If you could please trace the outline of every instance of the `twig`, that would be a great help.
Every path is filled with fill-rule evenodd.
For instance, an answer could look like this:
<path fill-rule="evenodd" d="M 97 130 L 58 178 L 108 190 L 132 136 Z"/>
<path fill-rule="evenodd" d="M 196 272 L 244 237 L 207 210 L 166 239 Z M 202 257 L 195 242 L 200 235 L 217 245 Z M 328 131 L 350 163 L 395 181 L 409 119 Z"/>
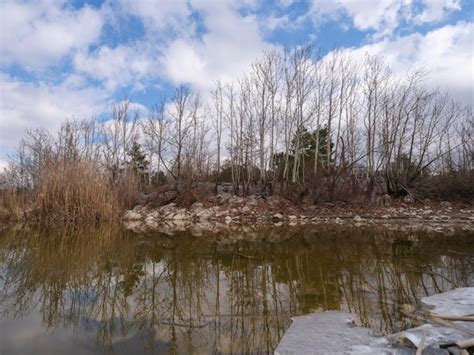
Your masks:
<path fill-rule="evenodd" d="M 470 338 L 472 339 L 462 340 L 464 341 L 459 341 L 455 344 L 457 344 L 459 348 L 464 349 L 472 347 L 474 347 L 474 338 Z"/>
<path fill-rule="evenodd" d="M 417 348 L 416 354 L 414 355 L 422 355 L 422 354 L 424 347 L 426 339 L 426 335 L 427 331 L 425 330 L 423 333 L 421 338 L 420 343 Z"/>
<path fill-rule="evenodd" d="M 474 322 L 474 315 L 455 316 L 453 315 L 434 314 L 432 312 L 431 316 L 437 317 L 444 320 L 453 321 L 463 321 Z"/>
<path fill-rule="evenodd" d="M 240 253 L 237 253 L 238 256 L 249 259 L 256 259 L 256 257 L 252 256 L 245 255 Z"/>
<path fill-rule="evenodd" d="M 171 322 L 159 322 L 159 324 L 166 325 L 181 327 L 196 328 L 202 328 L 212 323 L 213 322 L 209 321 L 208 322 L 201 324 L 187 324 Z"/>
<path fill-rule="evenodd" d="M 444 320 L 438 317 L 432 315 L 431 318 L 434 322 L 444 325 L 452 327 L 470 335 L 474 335 L 474 330 L 468 328 L 458 324 L 454 323 L 453 323 L 450 321 Z"/>

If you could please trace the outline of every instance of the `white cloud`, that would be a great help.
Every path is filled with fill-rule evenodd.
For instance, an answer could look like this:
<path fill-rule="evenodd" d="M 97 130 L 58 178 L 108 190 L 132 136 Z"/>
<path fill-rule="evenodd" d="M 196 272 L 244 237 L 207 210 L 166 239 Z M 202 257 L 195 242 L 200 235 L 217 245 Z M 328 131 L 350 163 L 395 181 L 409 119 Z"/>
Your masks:
<path fill-rule="evenodd" d="M 296 21 L 292 21 L 288 15 L 276 16 L 270 15 L 263 21 L 261 21 L 261 24 L 264 29 L 271 32 L 277 29 L 278 28 L 283 28 L 287 30 L 294 29 L 297 27 L 297 23 L 294 22 Z"/>
<path fill-rule="evenodd" d="M 322 17 L 331 16 L 333 20 L 338 20 L 344 13 L 352 19 L 353 25 L 356 29 L 363 31 L 374 30 L 380 36 L 390 34 L 398 25 L 403 9 L 411 5 L 411 0 L 380 0 L 376 1 L 370 0 L 335 0 L 330 2 L 313 0 L 311 8 L 311 11 L 315 17 L 315 21 L 320 21 Z"/>
<path fill-rule="evenodd" d="M 412 0 L 341 0 L 325 1 L 313 0 L 309 13 L 316 24 L 329 20 L 340 20 L 344 14 L 351 19 L 353 27 L 361 31 L 375 31 L 373 36 L 375 39 L 393 35 L 402 20 L 408 23 L 419 24 L 429 22 L 435 22 L 444 19 L 450 12 L 460 10 L 461 8 L 459 0 L 422 0 L 418 1 Z"/>
<path fill-rule="evenodd" d="M 261 55 L 263 50 L 273 47 L 264 41 L 260 32 L 258 18 L 251 16 L 243 16 L 228 2 L 211 2 L 204 0 L 193 0 L 192 5 L 202 16 L 206 31 L 201 39 L 177 39 L 171 42 L 163 53 L 161 62 L 168 78 L 175 83 L 189 83 L 200 89 L 209 89 L 218 78 L 227 81 L 233 80 L 241 75 L 249 66 L 255 60 Z"/>
<path fill-rule="evenodd" d="M 103 23 L 103 19 L 100 10 L 96 10 L 87 5 L 78 10 L 72 9 L 65 5 L 63 1 L 58 0 L 48 1 L 44 0 L 24 2 L 6 0 L 1 2 L 1 20 L 0 43 L 2 51 L 0 63 L 6 65 L 13 63 L 19 64 L 29 69 L 35 69 L 54 64 L 74 50 L 81 49 L 97 41 L 100 35 Z"/>
<path fill-rule="evenodd" d="M 278 0 L 279 5 L 285 8 L 289 7 L 290 6 L 297 1 L 295 0 Z"/>
<path fill-rule="evenodd" d="M 115 89 L 133 84 L 134 89 L 140 89 L 146 81 L 157 79 L 159 75 L 175 84 L 185 83 L 193 85 L 197 89 L 209 89 L 217 79 L 232 80 L 241 75 L 255 59 L 261 55 L 262 50 L 273 47 L 264 41 L 258 17 L 252 16 L 243 16 L 239 10 L 244 9 L 251 10 L 259 6 L 259 0 L 240 1 L 230 0 L 217 1 L 201 0 L 182 0 L 161 2 L 121 0 L 119 6 L 121 13 L 138 17 L 144 25 L 145 35 L 143 39 L 132 44 L 123 44 L 113 48 L 102 46 L 93 52 L 83 51 L 76 55 L 73 62 L 76 70 L 104 83 L 107 89 Z M 118 10 L 113 4 L 108 10 Z"/>
<path fill-rule="evenodd" d="M 424 6 L 424 10 L 419 14 L 415 17 L 415 21 L 421 23 L 430 22 L 434 22 L 442 20 L 448 12 L 453 11 L 457 11 L 461 10 L 460 0 L 421 0 Z"/>
<path fill-rule="evenodd" d="M 158 68 L 153 59 L 153 53 L 146 49 L 146 43 L 141 46 L 128 46 L 120 45 L 114 48 L 103 46 L 93 53 L 80 52 L 74 58 L 74 66 L 77 71 L 85 73 L 94 79 L 102 81 L 108 90 L 114 90 L 118 88 L 131 85 L 135 90 L 139 90 L 143 88 L 143 81 L 152 78 L 157 72 Z"/>
<path fill-rule="evenodd" d="M 107 109 L 107 101 L 110 94 L 100 89 L 86 86 L 81 77 L 74 75 L 69 77 L 62 83 L 58 85 L 49 85 L 43 82 L 35 83 L 30 83 L 17 80 L 5 74 L 0 74 L 0 152 L 5 152 L 15 147 L 27 128 L 44 127 L 50 129 L 57 129 L 66 118 L 74 117 L 79 118 L 90 117 L 94 114 L 98 114 Z"/>
<path fill-rule="evenodd" d="M 139 17 L 148 31 L 154 31 L 169 30 L 170 27 L 175 30 L 181 32 L 185 29 L 184 25 L 187 21 L 187 17 L 191 15 L 190 9 L 186 0 L 162 0 L 158 1 L 148 0 L 120 0 L 119 5 L 123 12 Z"/>
<path fill-rule="evenodd" d="M 473 49 L 474 27 L 473 23 L 460 22 L 454 25 L 447 25 L 424 34 L 416 33 L 392 39 L 386 39 L 357 48 L 346 49 L 349 55 L 362 59 L 366 53 L 382 55 L 391 66 L 395 74 L 403 75 L 408 71 L 417 68 L 423 68 L 429 71 L 428 84 L 432 87 L 438 87 L 443 90 L 448 89 L 452 97 L 466 104 L 472 104 L 474 100 L 473 84 L 474 80 L 474 56 Z"/>

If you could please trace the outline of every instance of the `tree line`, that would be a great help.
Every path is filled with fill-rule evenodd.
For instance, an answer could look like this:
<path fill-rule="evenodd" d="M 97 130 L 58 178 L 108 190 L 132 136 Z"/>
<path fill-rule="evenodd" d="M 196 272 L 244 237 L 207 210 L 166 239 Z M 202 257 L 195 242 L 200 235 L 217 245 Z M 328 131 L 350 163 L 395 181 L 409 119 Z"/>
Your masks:
<path fill-rule="evenodd" d="M 279 194 L 297 199 L 308 197 L 314 202 L 360 196 L 372 202 L 382 193 L 397 197 L 418 195 L 462 197 L 473 200 L 474 123 L 471 105 L 464 106 L 452 99 L 449 94 L 427 86 L 428 72 L 420 69 L 411 71 L 402 76 L 395 74 L 381 56 L 368 55 L 362 60 L 352 57 L 342 50 L 322 56 L 309 45 L 287 52 L 267 51 L 239 78 L 231 82 L 218 81 L 210 92 L 198 92 L 185 85 L 177 86 L 170 97 L 161 97 L 147 113 L 140 112 L 127 100 L 114 104 L 107 120 L 66 121 L 55 134 L 42 128 L 28 131 L 5 174 L 9 183 L 17 191 L 27 192 L 41 205 L 51 203 L 60 196 L 62 204 L 80 199 L 82 188 L 69 186 L 72 180 L 83 181 L 88 170 L 87 181 L 96 181 L 96 189 L 104 193 L 87 192 L 98 205 L 107 200 L 113 209 L 136 204 L 138 192 L 148 193 L 154 189 L 166 186 L 184 194 L 200 185 L 213 186 L 216 191 L 220 183 L 228 183 L 236 194 L 243 195 L 254 193 Z M 50 189 L 59 194 L 50 201 Z M 75 211 L 78 207 L 71 202 L 70 210 Z M 58 181 L 65 181 L 60 189 Z"/>

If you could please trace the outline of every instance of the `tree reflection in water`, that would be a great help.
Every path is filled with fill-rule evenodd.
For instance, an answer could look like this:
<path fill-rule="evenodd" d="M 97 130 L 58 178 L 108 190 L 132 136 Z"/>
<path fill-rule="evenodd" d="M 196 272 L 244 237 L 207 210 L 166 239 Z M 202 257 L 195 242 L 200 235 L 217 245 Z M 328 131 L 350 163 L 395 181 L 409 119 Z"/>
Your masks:
<path fill-rule="evenodd" d="M 474 285 L 474 246 L 467 235 L 442 236 L 423 233 L 401 233 L 369 229 L 276 228 L 262 232 L 261 242 L 234 241 L 228 236 L 205 236 L 197 238 L 183 232 L 174 236 L 158 235 L 138 235 L 115 226 L 102 226 L 94 228 L 45 229 L 27 228 L 3 230 L 0 235 L 0 301 L 1 319 L 29 320 L 32 316 L 41 318 L 44 330 L 64 329 L 72 337 L 78 336 L 95 342 L 89 351 L 120 352 L 125 348 L 141 352 L 194 353 L 265 353 L 273 350 L 289 325 L 291 316 L 319 310 L 345 309 L 356 313 L 363 324 L 370 326 L 374 333 L 387 333 L 414 325 L 415 320 L 399 311 L 402 304 L 419 305 L 420 297 L 454 288 Z M 0 322 L 0 331 L 9 324 Z"/>

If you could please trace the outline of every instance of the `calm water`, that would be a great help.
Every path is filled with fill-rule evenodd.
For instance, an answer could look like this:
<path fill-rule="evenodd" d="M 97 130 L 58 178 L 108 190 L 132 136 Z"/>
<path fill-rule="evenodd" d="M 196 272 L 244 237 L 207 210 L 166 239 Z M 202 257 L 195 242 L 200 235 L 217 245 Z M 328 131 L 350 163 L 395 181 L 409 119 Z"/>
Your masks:
<path fill-rule="evenodd" d="M 355 312 L 363 324 L 370 326 L 375 334 L 387 333 L 411 326 L 414 321 L 400 311 L 402 304 L 418 305 L 421 297 L 459 287 L 474 286 L 474 235 L 459 233 L 449 236 L 438 234 L 389 232 L 375 229 L 323 229 L 309 226 L 302 229 L 286 229 L 282 227 L 259 233 L 247 232 L 256 242 L 236 241 L 227 235 L 194 237 L 190 234 L 162 235 L 138 235 L 113 226 L 59 230 L 21 229 L 0 232 L 0 354 L 71 354 L 107 353 L 124 354 L 157 353 L 268 353 L 275 348 L 290 323 L 291 316 L 319 310 L 349 310 Z"/>

